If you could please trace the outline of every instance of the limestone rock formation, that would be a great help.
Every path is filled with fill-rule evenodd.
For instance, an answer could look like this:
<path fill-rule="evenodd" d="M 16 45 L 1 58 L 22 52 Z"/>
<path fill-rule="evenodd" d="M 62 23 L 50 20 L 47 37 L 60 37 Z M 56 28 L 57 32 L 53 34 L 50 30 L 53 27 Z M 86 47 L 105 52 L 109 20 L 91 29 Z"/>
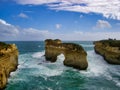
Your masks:
<path fill-rule="evenodd" d="M 0 42 L 0 90 L 3 90 L 1 89 L 5 88 L 6 84 L 7 84 L 7 80 L 10 74 L 10 72 L 15 71 L 17 69 L 18 63 L 18 50 L 15 44 L 6 44 L 2 42 Z"/>
<path fill-rule="evenodd" d="M 83 70 L 87 69 L 88 65 L 87 59 L 86 58 L 87 54 L 81 46 L 76 44 L 70 43 L 62 43 L 62 41 L 58 39 L 54 40 L 50 39 L 46 39 L 48 40 L 45 40 L 45 56 L 46 60 L 48 60 L 52 62 L 55 62 L 57 60 L 57 56 L 61 54 L 61 53 L 64 54 L 65 58 L 64 63 L 63 61 L 64 65 L 76 68 L 82 70 Z"/>
<path fill-rule="evenodd" d="M 119 64 L 120 66 L 120 40 L 100 40 L 102 41 L 98 41 L 94 42 L 95 46 L 94 48 L 96 53 L 97 53 L 103 56 L 106 61 L 111 64 Z"/>

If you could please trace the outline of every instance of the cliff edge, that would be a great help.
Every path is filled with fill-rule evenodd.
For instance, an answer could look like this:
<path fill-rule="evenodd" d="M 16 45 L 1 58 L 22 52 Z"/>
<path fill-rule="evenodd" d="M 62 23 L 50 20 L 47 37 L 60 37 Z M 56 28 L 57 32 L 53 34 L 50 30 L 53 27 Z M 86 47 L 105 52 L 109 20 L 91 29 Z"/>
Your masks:
<path fill-rule="evenodd" d="M 50 39 L 46 39 L 48 40 L 45 40 L 45 56 L 46 60 L 48 60 L 52 62 L 55 62 L 57 60 L 57 56 L 61 54 L 61 53 L 64 54 L 65 58 L 64 63 L 63 61 L 64 65 L 76 68 L 82 70 L 83 70 L 87 69 L 88 65 L 87 59 L 86 58 L 87 54 L 82 47 L 82 46 L 76 44 L 70 43 L 62 43 L 62 41 L 58 39 L 54 40 Z"/>
<path fill-rule="evenodd" d="M 8 44 L 1 42 L 0 43 L 0 90 L 4 89 L 7 83 L 7 80 L 10 74 L 10 72 L 15 71 L 17 69 L 18 63 L 18 50 L 15 44 Z"/>
<path fill-rule="evenodd" d="M 96 53 L 97 53 L 103 56 L 106 61 L 111 64 L 116 64 L 120 65 L 120 40 L 100 40 L 102 41 L 98 41 L 94 42 L 95 46 L 94 48 Z"/>

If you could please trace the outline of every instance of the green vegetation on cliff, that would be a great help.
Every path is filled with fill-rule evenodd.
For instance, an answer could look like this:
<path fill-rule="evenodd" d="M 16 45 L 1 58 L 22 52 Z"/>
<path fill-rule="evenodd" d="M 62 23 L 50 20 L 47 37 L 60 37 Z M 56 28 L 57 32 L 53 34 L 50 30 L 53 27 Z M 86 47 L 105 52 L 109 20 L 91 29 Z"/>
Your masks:
<path fill-rule="evenodd" d="M 81 51 L 79 50 L 84 50 L 83 47 L 77 44 L 73 43 L 62 43 L 63 46 L 69 49 L 74 50 Z"/>
<path fill-rule="evenodd" d="M 100 40 L 102 41 L 98 41 L 106 45 L 108 45 L 112 47 L 119 47 L 120 49 L 120 40 Z"/>
<path fill-rule="evenodd" d="M 5 48 L 6 50 L 9 46 L 10 48 L 10 45 L 3 42 L 0 42 L 0 50 Z"/>

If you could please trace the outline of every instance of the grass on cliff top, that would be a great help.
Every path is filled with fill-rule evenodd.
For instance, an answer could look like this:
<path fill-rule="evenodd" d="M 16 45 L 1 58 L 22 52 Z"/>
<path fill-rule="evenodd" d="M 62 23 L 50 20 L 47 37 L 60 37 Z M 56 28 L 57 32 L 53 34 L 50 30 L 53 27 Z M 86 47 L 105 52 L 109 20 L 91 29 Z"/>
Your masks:
<path fill-rule="evenodd" d="M 79 50 L 84 50 L 82 46 L 74 43 L 62 43 L 64 47 L 74 50 L 74 49 Z"/>
<path fill-rule="evenodd" d="M 101 40 L 100 42 L 104 43 L 102 44 L 107 44 L 113 47 L 120 47 L 120 40 Z"/>
<path fill-rule="evenodd" d="M 10 46 L 10 45 L 3 42 L 0 42 L 0 50 L 9 48 Z M 4 56 L 4 55 L 5 54 L 0 52 L 0 58 Z"/>
<path fill-rule="evenodd" d="M 0 50 L 5 48 L 6 50 L 10 45 L 3 42 L 0 42 Z"/>

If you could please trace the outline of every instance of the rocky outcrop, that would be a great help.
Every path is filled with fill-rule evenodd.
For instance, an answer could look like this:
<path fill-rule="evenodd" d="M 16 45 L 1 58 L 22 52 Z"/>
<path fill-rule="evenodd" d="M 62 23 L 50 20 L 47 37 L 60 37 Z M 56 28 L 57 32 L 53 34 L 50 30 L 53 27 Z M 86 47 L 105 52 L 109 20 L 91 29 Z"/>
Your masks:
<path fill-rule="evenodd" d="M 7 84 L 7 80 L 10 74 L 10 72 L 15 71 L 17 69 L 18 61 L 18 50 L 15 44 L 6 44 L 2 42 L 0 42 L 0 90 L 3 90 L 1 89 L 5 88 L 6 84 Z"/>
<path fill-rule="evenodd" d="M 87 54 L 81 46 L 76 44 L 70 43 L 62 43 L 61 40 L 58 39 L 54 40 L 49 39 L 45 40 L 45 56 L 46 60 L 48 60 L 52 62 L 55 62 L 57 60 L 57 56 L 61 54 L 61 53 L 64 54 L 65 58 L 64 63 L 63 61 L 64 65 L 76 68 L 82 70 L 83 70 L 87 69 L 88 65 L 87 59 L 86 58 Z"/>
<path fill-rule="evenodd" d="M 111 64 L 119 64 L 120 66 L 120 40 L 100 40 L 102 41 L 98 41 L 94 42 L 95 46 L 94 48 L 96 53 L 97 53 L 103 56 L 106 61 Z"/>

